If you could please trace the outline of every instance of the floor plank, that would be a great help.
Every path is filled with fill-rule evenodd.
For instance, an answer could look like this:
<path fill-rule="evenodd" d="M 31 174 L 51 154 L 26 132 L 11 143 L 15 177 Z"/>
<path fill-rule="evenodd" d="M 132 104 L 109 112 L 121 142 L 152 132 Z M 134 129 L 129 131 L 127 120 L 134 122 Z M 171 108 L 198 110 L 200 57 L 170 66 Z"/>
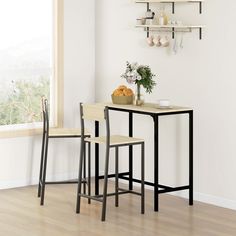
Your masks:
<path fill-rule="evenodd" d="M 120 195 L 120 208 L 114 207 L 114 198 L 110 197 L 108 201 L 107 214 L 107 220 L 104 224 L 100 221 L 101 209 L 101 204 L 98 202 L 93 202 L 89 206 L 86 199 L 82 199 L 81 214 L 77 215 L 75 212 L 76 190 L 76 185 L 67 185 L 55 186 L 51 185 L 46 187 L 45 206 L 41 207 L 39 204 L 39 200 L 36 196 L 37 190 L 35 186 L 23 188 L 4 190 L 0 190 L 0 236 L 86 236 L 121 236 L 195 236 L 232 236 L 236 235 L 236 211 L 196 202 L 193 207 L 188 206 L 188 201 L 181 198 L 168 195 L 161 195 L 160 200 L 160 210 L 157 214 L 153 210 L 153 196 L 152 191 L 146 190 L 146 211 L 145 215 L 140 215 L 140 197 L 133 195 Z M 114 187 L 113 183 L 109 184 L 113 189 Z"/>

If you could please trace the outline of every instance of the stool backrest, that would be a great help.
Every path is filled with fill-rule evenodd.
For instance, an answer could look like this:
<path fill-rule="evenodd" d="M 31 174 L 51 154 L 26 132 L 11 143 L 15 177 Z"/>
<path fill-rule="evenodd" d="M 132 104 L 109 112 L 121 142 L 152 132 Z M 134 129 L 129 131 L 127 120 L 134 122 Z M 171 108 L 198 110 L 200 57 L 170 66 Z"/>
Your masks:
<path fill-rule="evenodd" d="M 42 108 L 43 124 L 43 134 L 49 134 L 49 121 L 48 106 L 48 101 L 44 96 L 42 99 Z"/>
<path fill-rule="evenodd" d="M 83 112 L 83 119 L 85 120 L 89 120 L 103 122 L 106 120 L 105 109 L 105 108 L 106 107 L 93 104 L 82 104 Z"/>
<path fill-rule="evenodd" d="M 95 121 L 100 122 L 105 122 L 106 124 L 106 141 L 107 145 L 110 145 L 110 133 L 109 114 L 108 107 L 102 106 L 103 105 L 88 104 L 84 104 L 80 103 L 80 108 L 81 126 L 81 133 L 82 139 L 84 138 L 84 134 L 85 130 L 84 126 L 85 120 Z"/>

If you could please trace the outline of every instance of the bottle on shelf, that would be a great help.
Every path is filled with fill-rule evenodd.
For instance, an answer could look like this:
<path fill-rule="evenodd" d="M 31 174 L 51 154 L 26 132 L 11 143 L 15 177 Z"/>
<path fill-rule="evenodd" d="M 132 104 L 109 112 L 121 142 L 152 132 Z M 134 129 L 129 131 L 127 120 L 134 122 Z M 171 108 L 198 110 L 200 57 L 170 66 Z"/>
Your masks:
<path fill-rule="evenodd" d="M 164 7 L 161 12 L 158 20 L 160 26 L 161 25 L 167 25 L 168 23 L 168 18 L 165 12 L 165 11 Z"/>

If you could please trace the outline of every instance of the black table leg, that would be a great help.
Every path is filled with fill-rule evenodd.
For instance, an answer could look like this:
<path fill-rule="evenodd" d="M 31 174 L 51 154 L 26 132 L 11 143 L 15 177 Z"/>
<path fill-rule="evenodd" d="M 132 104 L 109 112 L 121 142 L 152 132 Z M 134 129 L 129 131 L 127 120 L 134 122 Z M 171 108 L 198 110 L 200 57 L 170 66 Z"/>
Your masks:
<path fill-rule="evenodd" d="M 95 144 L 95 195 L 99 195 L 99 144 Z M 99 122 L 97 121 L 95 121 L 95 137 L 98 137 L 99 135 Z"/>
<path fill-rule="evenodd" d="M 193 111 L 190 111 L 189 114 L 189 205 L 193 205 Z"/>
<path fill-rule="evenodd" d="M 133 145 L 129 146 L 129 190 L 133 190 L 133 146 L 131 146 Z M 133 113 L 131 112 L 129 112 L 129 137 L 133 137 Z"/>
<path fill-rule="evenodd" d="M 159 154 L 158 156 L 159 148 L 159 117 L 160 116 L 156 115 L 154 117 L 154 211 L 158 211 L 159 209 L 159 194 L 158 190 L 159 180 Z"/>

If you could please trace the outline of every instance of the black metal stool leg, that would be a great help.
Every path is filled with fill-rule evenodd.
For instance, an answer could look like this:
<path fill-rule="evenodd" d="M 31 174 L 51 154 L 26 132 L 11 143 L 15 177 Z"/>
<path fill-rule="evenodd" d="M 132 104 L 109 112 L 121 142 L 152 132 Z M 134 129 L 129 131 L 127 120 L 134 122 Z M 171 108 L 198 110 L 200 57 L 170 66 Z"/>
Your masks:
<path fill-rule="evenodd" d="M 45 189 L 46 173 L 47 165 L 48 147 L 48 144 L 49 140 L 47 136 L 46 137 L 46 143 L 45 147 L 44 160 L 43 171 L 42 182 L 41 182 L 42 184 L 41 189 L 42 187 L 41 192 L 41 198 L 40 205 L 44 205 L 44 201 Z"/>
<path fill-rule="evenodd" d="M 88 143 L 88 196 L 91 196 L 91 145 L 92 144 Z M 88 199 L 88 204 L 92 203 L 91 202 L 91 199 Z"/>
<path fill-rule="evenodd" d="M 107 191 L 108 181 L 108 177 L 109 161 L 109 147 L 107 147 L 106 150 L 105 168 L 104 170 L 105 174 L 104 172 L 104 182 L 103 195 L 102 212 L 102 216 L 101 220 L 104 221 L 105 221 L 106 215 L 106 211 L 107 195 Z"/>
<path fill-rule="evenodd" d="M 76 211 L 76 213 L 80 213 L 80 206 L 81 198 L 80 194 L 81 196 L 82 175 L 83 164 L 84 158 L 84 149 L 85 147 L 84 142 L 80 142 L 82 143 L 81 146 L 80 156 L 79 167 L 78 182 L 77 198 Z"/>
<path fill-rule="evenodd" d="M 83 170 L 83 177 L 84 181 L 83 186 L 83 193 L 86 194 L 86 180 L 85 182 L 86 178 L 86 143 L 84 143 L 84 155 Z"/>
<path fill-rule="evenodd" d="M 38 197 L 42 196 L 41 195 L 41 189 L 42 179 L 43 167 L 44 161 L 44 157 L 45 149 L 44 151 L 45 147 L 45 132 L 43 133 L 42 144 L 41 155 L 40 168 L 39 177 L 38 192 Z"/>
<path fill-rule="evenodd" d="M 119 172 L 118 174 L 119 170 L 119 162 L 118 158 L 119 154 L 119 149 L 117 146 L 115 149 L 115 206 L 118 207 L 119 205 L 119 193 L 118 195 L 119 187 Z"/>
<path fill-rule="evenodd" d="M 143 142 L 141 145 L 141 214 L 144 214 L 145 210 L 145 186 L 144 188 L 145 184 L 145 157 L 144 159 L 145 153 L 144 155 L 145 151 L 145 145 Z"/>

